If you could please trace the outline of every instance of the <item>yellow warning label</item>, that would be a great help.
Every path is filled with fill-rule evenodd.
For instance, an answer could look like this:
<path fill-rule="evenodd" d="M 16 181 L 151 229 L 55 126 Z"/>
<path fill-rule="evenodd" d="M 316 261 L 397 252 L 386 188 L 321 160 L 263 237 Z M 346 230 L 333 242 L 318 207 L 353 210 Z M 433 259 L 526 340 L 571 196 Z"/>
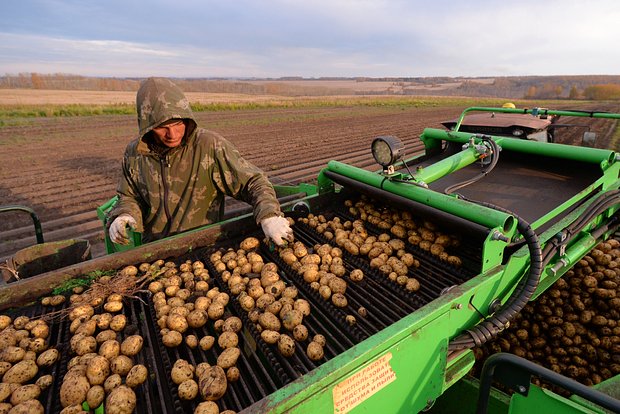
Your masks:
<path fill-rule="evenodd" d="M 333 388 L 334 413 L 345 414 L 396 379 L 395 373 L 390 366 L 389 362 L 392 357 L 392 353 L 387 353 L 371 363 L 363 369 L 344 380 Z"/>

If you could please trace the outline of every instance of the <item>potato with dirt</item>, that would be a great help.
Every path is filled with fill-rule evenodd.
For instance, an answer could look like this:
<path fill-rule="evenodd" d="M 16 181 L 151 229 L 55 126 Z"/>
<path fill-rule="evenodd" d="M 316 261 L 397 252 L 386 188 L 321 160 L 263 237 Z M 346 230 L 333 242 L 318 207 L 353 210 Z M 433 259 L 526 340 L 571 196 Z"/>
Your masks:
<path fill-rule="evenodd" d="M 125 379 L 125 384 L 130 387 L 134 388 L 145 382 L 148 376 L 148 370 L 145 365 L 139 364 L 135 364 L 130 370 L 127 375 Z"/>
<path fill-rule="evenodd" d="M 107 397 L 105 403 L 105 410 L 106 414 L 132 414 L 135 408 L 137 400 L 135 392 L 129 387 L 125 385 L 120 385 L 113 389 Z"/>
<path fill-rule="evenodd" d="M 91 409 L 95 409 L 95 408 L 99 407 L 105 398 L 105 389 L 100 385 L 96 385 L 91 387 L 87 393 L 86 397 L 86 401 Z"/>
<path fill-rule="evenodd" d="M 188 379 L 179 384 L 178 389 L 178 394 L 180 399 L 185 400 L 193 400 L 198 394 L 199 388 L 197 382 L 192 379 Z"/>
<path fill-rule="evenodd" d="M 110 373 L 110 364 L 109 359 L 104 356 L 100 355 L 95 355 L 88 363 L 86 369 L 86 376 L 88 380 L 91 385 L 100 385 L 104 383 Z"/>
<path fill-rule="evenodd" d="M 71 375 L 64 378 L 63 382 L 60 389 L 60 402 L 63 407 L 67 407 L 72 405 L 81 404 L 86 398 L 87 393 L 90 388 L 90 384 L 86 376 L 80 375 Z"/>
<path fill-rule="evenodd" d="M 218 357 L 217 360 L 217 365 L 225 369 L 229 368 L 235 365 L 240 355 L 240 349 L 236 347 L 226 348 Z"/>
<path fill-rule="evenodd" d="M 135 356 L 141 351 L 144 341 L 141 335 L 132 335 L 125 338 L 121 344 L 120 350 L 121 354 L 128 356 Z"/>
<path fill-rule="evenodd" d="M 9 414 L 44 414 L 44 409 L 43 405 L 39 401 L 35 399 L 31 399 L 23 402 L 14 406 L 9 412 Z"/>
<path fill-rule="evenodd" d="M 35 361 L 31 360 L 22 360 L 11 367 L 7 371 L 3 376 L 2 381 L 9 383 L 23 384 L 28 382 L 33 379 L 37 375 L 38 371 L 38 367 Z"/>
<path fill-rule="evenodd" d="M 225 394 L 227 387 L 227 379 L 225 371 L 222 367 L 216 365 L 207 368 L 199 379 L 199 389 L 202 399 L 206 401 L 215 401 L 220 399 Z"/>

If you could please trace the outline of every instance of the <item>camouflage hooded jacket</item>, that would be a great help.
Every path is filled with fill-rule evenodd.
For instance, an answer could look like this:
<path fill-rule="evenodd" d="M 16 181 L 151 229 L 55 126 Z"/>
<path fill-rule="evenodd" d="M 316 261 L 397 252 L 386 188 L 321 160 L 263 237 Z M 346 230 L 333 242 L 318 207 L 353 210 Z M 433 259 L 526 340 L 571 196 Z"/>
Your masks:
<path fill-rule="evenodd" d="M 268 217 L 280 214 L 280 207 L 273 188 L 265 175 L 256 167 L 244 159 L 231 143 L 217 133 L 198 128 L 188 101 L 182 91 L 168 79 L 150 78 L 143 82 L 137 94 L 139 137 L 129 143 L 125 151 L 122 167 L 123 174 L 117 189 L 120 199 L 108 217 L 108 224 L 121 214 L 128 213 L 137 220 L 137 231 L 143 232 L 143 241 L 151 241 L 218 221 L 225 194 L 253 205 L 256 222 Z M 181 144 L 173 149 L 157 144 L 150 131 L 169 119 L 185 119 L 186 132 Z"/>

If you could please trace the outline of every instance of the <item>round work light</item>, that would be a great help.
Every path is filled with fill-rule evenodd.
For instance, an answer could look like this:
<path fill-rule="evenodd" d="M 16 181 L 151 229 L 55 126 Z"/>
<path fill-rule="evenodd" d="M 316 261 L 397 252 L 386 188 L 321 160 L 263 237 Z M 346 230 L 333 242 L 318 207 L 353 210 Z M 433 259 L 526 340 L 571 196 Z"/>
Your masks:
<path fill-rule="evenodd" d="M 381 165 L 385 169 L 394 164 L 401 156 L 401 151 L 404 147 L 403 143 L 395 136 L 379 136 L 373 140 L 371 146 L 372 154 L 376 162 Z"/>

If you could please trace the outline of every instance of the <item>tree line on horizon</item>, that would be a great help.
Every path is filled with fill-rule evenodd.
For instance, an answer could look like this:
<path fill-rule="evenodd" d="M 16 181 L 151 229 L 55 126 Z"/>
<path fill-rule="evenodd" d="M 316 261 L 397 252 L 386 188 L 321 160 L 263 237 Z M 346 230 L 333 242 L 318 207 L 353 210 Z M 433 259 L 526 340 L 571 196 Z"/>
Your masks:
<path fill-rule="evenodd" d="M 186 92 L 229 93 L 292 96 L 310 96 L 370 94 L 383 95 L 423 95 L 537 99 L 553 99 L 620 100 L 620 76 L 610 75 L 578 75 L 574 76 L 518 76 L 475 78 L 453 77 L 404 77 L 400 78 L 388 77 L 377 78 L 359 77 L 350 78 L 340 77 L 328 77 L 312 78 L 290 77 L 258 79 L 193 78 L 174 78 L 175 82 Z M 137 91 L 142 78 L 91 77 L 67 74 L 19 73 L 21 74 L 0 76 L 0 88 L 70 90 L 127 91 Z M 355 88 L 355 82 L 388 82 L 392 85 L 384 90 L 370 92 Z M 325 81 L 338 81 L 347 80 L 356 81 L 349 87 L 333 87 L 325 86 Z M 313 80 L 323 81 L 319 84 L 312 85 Z M 295 81 L 307 81 L 302 84 Z M 259 80 L 264 82 L 252 83 Z"/>

